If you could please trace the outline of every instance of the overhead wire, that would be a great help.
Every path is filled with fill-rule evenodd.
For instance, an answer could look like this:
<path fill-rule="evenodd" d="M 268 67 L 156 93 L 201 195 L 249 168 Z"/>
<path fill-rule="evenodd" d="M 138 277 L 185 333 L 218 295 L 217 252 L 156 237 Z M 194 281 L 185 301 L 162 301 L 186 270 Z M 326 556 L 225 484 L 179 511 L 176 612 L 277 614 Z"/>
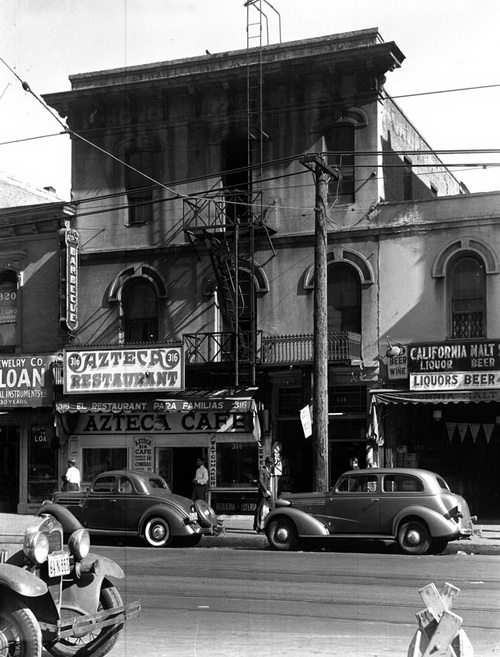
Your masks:
<path fill-rule="evenodd" d="M 26 141 L 65 134 L 71 135 L 116 161 L 118 163 L 142 176 L 153 184 L 151 185 L 96 197 L 80 199 L 72 203 L 79 205 L 108 199 L 125 195 L 128 192 L 161 188 L 171 193 L 173 197 L 145 202 L 147 203 L 166 202 L 182 198 L 186 199 L 202 197 L 226 190 L 231 190 L 231 186 L 187 194 L 176 191 L 172 188 L 199 181 L 219 178 L 242 171 L 248 171 L 248 166 L 220 172 L 213 172 L 192 178 L 166 184 L 153 178 L 84 137 L 81 133 L 73 130 L 66 125 L 53 111 L 7 63 L 0 57 L 1 61 L 21 83 L 23 89 L 34 97 L 42 106 L 63 127 L 63 132 L 54 134 L 28 138 L 19 141 Z M 500 153 L 500 149 L 439 149 L 441 150 L 417 151 L 410 150 L 390 151 L 389 155 L 418 155 L 423 158 L 427 155 L 491 154 Z M 448 164 L 441 162 L 427 163 L 415 162 L 411 164 L 416 168 L 423 168 L 428 167 L 449 169 L 459 167 L 463 169 L 496 167 L 500 164 L 487 162 L 475 163 L 456 163 Z M 500 87 L 500 83 L 466 88 L 442 90 L 395 96 L 388 96 L 389 99 L 416 96 Z M 384 156 L 389 154 L 383 151 L 357 151 L 348 152 L 338 152 L 328 151 L 323 154 L 328 156 L 337 155 L 341 158 L 353 154 L 357 156 L 362 155 Z M 289 163 L 298 159 L 301 155 L 295 155 L 284 158 L 280 158 L 266 163 L 260 163 L 258 167 Z M 405 167 L 404 163 L 399 164 L 373 163 L 372 168 L 386 168 Z M 268 182 L 292 175 L 297 175 L 303 172 L 265 178 L 262 182 Z M 80 213 L 80 216 L 99 213 L 119 209 L 115 207 L 87 213 Z M 5 142 L 0 145 L 12 144 L 17 142 Z M 435 172 L 422 172 L 424 176 Z M 228 199 L 226 203 L 237 203 Z M 89 131 L 95 132 L 95 128 Z"/>

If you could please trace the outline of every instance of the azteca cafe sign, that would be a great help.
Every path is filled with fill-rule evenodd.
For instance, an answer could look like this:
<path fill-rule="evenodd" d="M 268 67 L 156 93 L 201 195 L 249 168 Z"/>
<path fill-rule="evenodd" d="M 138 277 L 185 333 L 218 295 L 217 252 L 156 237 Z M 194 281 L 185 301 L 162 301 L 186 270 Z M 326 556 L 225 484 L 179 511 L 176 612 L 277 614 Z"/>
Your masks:
<path fill-rule="evenodd" d="M 64 350 L 64 368 L 63 387 L 66 394 L 78 393 L 83 394 L 95 393 L 179 391 L 184 389 L 184 369 L 181 345 L 164 347 L 138 348 L 96 350 L 68 349 Z"/>

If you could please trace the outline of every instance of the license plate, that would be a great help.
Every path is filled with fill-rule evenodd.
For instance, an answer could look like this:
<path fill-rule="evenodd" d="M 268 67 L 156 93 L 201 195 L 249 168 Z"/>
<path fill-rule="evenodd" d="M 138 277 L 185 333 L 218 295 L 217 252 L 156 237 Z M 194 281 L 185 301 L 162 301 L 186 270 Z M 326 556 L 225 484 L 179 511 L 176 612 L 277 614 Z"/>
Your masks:
<path fill-rule="evenodd" d="M 69 554 L 61 554 L 59 555 L 48 555 L 48 573 L 49 577 L 56 577 L 68 574 L 70 573 L 70 569 Z"/>

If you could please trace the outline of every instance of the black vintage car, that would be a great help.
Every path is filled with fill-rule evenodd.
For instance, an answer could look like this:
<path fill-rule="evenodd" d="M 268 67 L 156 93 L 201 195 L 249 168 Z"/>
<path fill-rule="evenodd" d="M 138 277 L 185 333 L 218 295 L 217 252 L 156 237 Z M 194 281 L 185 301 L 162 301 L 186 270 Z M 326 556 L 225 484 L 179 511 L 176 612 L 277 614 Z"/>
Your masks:
<path fill-rule="evenodd" d="M 98 474 L 87 492 L 56 492 L 50 501 L 45 502 L 41 509 L 46 513 L 51 513 L 67 526 L 67 518 L 61 507 L 68 509 L 84 527 L 94 534 L 104 536 L 127 536 L 142 537 L 151 547 L 165 547 L 176 543 L 187 547 L 196 545 L 204 534 L 221 534 L 223 527 L 212 508 L 202 500 L 193 501 L 189 499 L 172 493 L 164 479 L 152 472 L 141 472 L 126 470 L 115 470 Z"/>
<path fill-rule="evenodd" d="M 43 515 L 37 516 L 0 513 L 0 657 L 41 657 L 43 648 L 56 657 L 103 657 L 115 646 L 126 619 L 140 615 L 140 602 L 124 605 L 119 592 L 110 580 L 124 577 L 124 572 L 119 565 L 107 558 L 90 553 L 89 533 L 77 523 L 65 547 L 63 540 L 63 527 L 54 517 Z"/>

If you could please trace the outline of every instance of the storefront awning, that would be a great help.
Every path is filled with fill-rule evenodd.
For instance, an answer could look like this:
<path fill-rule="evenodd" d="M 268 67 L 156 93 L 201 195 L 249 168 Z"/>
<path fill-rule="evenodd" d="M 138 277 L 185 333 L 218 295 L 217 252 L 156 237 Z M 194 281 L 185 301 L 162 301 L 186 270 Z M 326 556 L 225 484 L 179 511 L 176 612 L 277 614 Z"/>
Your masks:
<path fill-rule="evenodd" d="M 177 393 L 169 393 L 159 398 L 153 398 L 149 395 L 131 394 L 129 400 L 124 394 L 86 396 L 68 395 L 56 402 L 56 410 L 60 413 L 141 413 L 149 412 L 164 413 L 176 412 L 187 413 L 193 411 L 223 411 L 237 413 L 247 413 L 255 410 L 254 396 L 259 388 L 242 388 L 240 389 L 191 389 Z"/>
<path fill-rule="evenodd" d="M 376 404 L 441 404 L 477 403 L 500 402 L 500 390 L 453 391 L 433 392 L 403 391 L 397 390 L 373 389 L 370 392 L 372 396 L 372 402 Z"/>

